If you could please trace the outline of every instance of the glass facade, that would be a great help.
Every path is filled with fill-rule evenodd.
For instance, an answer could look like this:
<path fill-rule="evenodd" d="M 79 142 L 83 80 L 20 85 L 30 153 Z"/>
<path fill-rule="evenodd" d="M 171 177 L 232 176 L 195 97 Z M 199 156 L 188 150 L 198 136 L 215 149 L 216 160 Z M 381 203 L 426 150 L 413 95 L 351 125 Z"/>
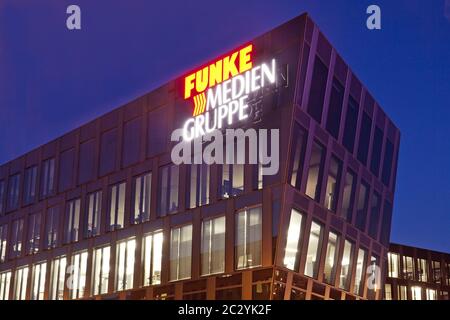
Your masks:
<path fill-rule="evenodd" d="M 191 267 L 192 245 L 192 225 L 187 225 L 181 227 L 173 228 L 171 231 L 170 256 L 170 280 L 177 280 L 186 279 L 191 277 Z"/>
<path fill-rule="evenodd" d="M 203 221 L 202 228 L 201 260 L 201 274 L 204 275 L 219 273 L 224 272 L 225 268 L 225 217 L 219 217 L 217 218 L 211 219 Z"/>
<path fill-rule="evenodd" d="M 236 269 L 240 269 L 254 267 L 261 265 L 262 235 L 262 215 L 261 206 L 238 212 L 235 218 L 236 223 L 235 240 L 235 257 Z"/>

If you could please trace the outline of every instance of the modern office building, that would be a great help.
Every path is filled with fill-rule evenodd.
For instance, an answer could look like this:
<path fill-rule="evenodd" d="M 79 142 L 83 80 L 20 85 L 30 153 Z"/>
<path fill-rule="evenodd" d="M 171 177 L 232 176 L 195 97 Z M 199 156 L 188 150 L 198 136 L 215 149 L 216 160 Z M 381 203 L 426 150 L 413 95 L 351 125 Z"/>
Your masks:
<path fill-rule="evenodd" d="M 449 300 L 450 292 L 450 254 L 419 248 L 396 244 L 391 244 L 388 254 L 388 265 L 385 286 L 385 295 L 384 296 L 386 300 Z"/>
<path fill-rule="evenodd" d="M 209 62 L 189 75 L 174 80 L 0 167 L 0 299 L 313 299 L 382 299 L 383 280 L 376 286 L 368 286 L 368 268 L 378 265 L 384 278 L 388 250 L 400 136 L 400 132 L 306 13 L 250 41 L 241 48 Z M 241 73 L 258 79 L 258 71 L 273 81 L 250 92 L 248 99 L 249 117 L 233 123 L 233 128 L 280 129 L 280 165 L 277 175 L 261 175 L 261 165 L 253 164 L 171 164 L 171 133 L 192 117 L 191 90 L 196 90 L 194 116 L 205 112 L 204 100 L 198 100 L 206 86 L 214 88 Z M 210 72 L 208 84 L 196 81 L 209 77 L 201 72 Z M 192 78 L 197 77 L 190 87 L 185 86 Z"/>

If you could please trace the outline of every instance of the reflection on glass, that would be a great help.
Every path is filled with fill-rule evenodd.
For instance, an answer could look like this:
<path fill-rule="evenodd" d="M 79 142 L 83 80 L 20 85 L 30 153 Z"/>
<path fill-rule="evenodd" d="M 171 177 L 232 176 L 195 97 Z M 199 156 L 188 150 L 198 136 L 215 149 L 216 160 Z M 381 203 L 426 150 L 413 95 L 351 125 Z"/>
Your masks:
<path fill-rule="evenodd" d="M 302 219 L 303 217 L 301 213 L 292 208 L 291 213 L 290 221 L 287 234 L 287 239 L 284 258 L 283 262 L 285 267 L 292 270 L 296 270 L 298 266 L 298 259 L 299 241 L 301 237 L 302 229 Z"/>
<path fill-rule="evenodd" d="M 324 281 L 330 284 L 334 284 L 336 272 L 337 258 L 338 236 L 336 233 L 330 232 L 329 234 L 326 253 L 324 269 Z"/>
<path fill-rule="evenodd" d="M 161 272 L 163 236 L 163 232 L 157 232 L 152 234 L 146 235 L 144 238 L 144 287 L 152 284 L 161 284 Z"/>
<path fill-rule="evenodd" d="M 192 244 L 192 225 L 188 225 L 172 229 L 171 235 L 170 258 L 170 280 L 179 280 L 189 278 L 191 277 L 191 266 Z"/>
<path fill-rule="evenodd" d="M 350 241 L 346 240 L 345 241 L 344 246 L 344 250 L 341 262 L 341 268 L 339 286 L 342 289 L 347 290 L 349 289 L 351 274 L 352 257 L 353 253 L 353 245 Z"/>
<path fill-rule="evenodd" d="M 95 249 L 94 254 L 94 269 L 93 276 L 94 278 L 92 292 L 93 295 L 104 294 L 108 292 L 108 288 L 110 267 L 110 246 L 106 246 L 106 247 Z"/>
<path fill-rule="evenodd" d="M 311 227 L 309 238 L 305 268 L 304 273 L 305 275 L 316 278 L 317 276 L 318 269 L 320 258 L 320 253 L 322 238 L 322 226 L 319 224 L 313 221 Z"/>
<path fill-rule="evenodd" d="M 201 259 L 202 263 L 201 274 L 204 275 L 219 273 L 224 272 L 225 266 L 225 216 L 203 221 L 202 231 Z"/>
<path fill-rule="evenodd" d="M 261 265 L 261 254 L 262 246 L 261 248 L 262 232 L 262 216 L 261 207 L 257 207 L 238 212 L 236 215 L 235 254 L 236 269 L 250 268 Z"/>
<path fill-rule="evenodd" d="M 135 256 L 136 241 L 134 238 L 118 243 L 117 262 L 116 291 L 125 290 L 133 288 Z"/>

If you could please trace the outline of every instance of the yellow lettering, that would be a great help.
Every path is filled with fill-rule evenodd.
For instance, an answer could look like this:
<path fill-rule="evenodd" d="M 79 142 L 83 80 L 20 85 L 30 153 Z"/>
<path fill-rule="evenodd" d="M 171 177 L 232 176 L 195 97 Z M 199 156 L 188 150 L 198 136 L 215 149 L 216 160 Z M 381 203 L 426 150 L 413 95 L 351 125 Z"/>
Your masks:
<path fill-rule="evenodd" d="M 239 72 L 242 73 L 252 68 L 252 63 L 250 53 L 251 53 L 253 48 L 251 44 L 240 50 L 239 55 Z"/>
<path fill-rule="evenodd" d="M 202 70 L 197 71 L 196 76 L 196 90 L 198 93 L 202 92 L 207 88 L 208 84 L 208 67 L 204 67 Z"/>
<path fill-rule="evenodd" d="M 209 74 L 209 83 L 208 87 L 211 87 L 222 82 L 222 60 L 220 60 L 215 63 L 210 65 Z"/>
<path fill-rule="evenodd" d="M 235 63 L 238 53 L 237 51 L 230 56 L 225 57 L 223 60 L 223 81 L 224 81 L 238 74 L 239 73 Z"/>
<path fill-rule="evenodd" d="M 194 85 L 195 73 L 193 73 L 185 78 L 185 87 L 184 98 L 186 99 L 190 97 L 192 89 L 194 89 Z"/>

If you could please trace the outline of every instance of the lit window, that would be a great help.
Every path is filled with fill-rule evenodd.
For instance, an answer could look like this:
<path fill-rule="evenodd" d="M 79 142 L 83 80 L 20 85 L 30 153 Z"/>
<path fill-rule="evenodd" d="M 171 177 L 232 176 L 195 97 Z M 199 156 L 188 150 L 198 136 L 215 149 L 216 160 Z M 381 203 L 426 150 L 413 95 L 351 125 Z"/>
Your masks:
<path fill-rule="evenodd" d="M 325 151 L 323 147 L 316 142 L 313 145 L 310 158 L 308 170 L 306 190 L 306 195 L 319 202 L 320 196 L 321 182 L 323 173 L 323 169 L 324 157 Z"/>
<path fill-rule="evenodd" d="M 152 175 L 153 174 L 150 173 L 134 178 L 134 200 L 133 213 L 132 217 L 133 217 L 132 223 L 136 224 L 144 222 L 150 219 L 151 193 L 151 187 Z"/>
<path fill-rule="evenodd" d="M 436 283 L 441 283 L 441 265 L 439 261 L 432 261 L 432 268 L 433 282 Z"/>
<path fill-rule="evenodd" d="M 292 152 L 290 165 L 292 166 L 291 170 L 290 179 L 290 183 L 294 188 L 300 189 L 301 180 L 301 176 L 303 168 L 306 144 L 306 131 L 302 129 L 295 123 L 294 132 L 294 148 L 291 152 Z"/>
<path fill-rule="evenodd" d="M 422 288 L 418 286 L 413 286 L 412 288 L 411 286 L 412 300 L 422 300 Z"/>
<path fill-rule="evenodd" d="M 33 266 L 32 281 L 32 285 L 31 300 L 44 300 L 46 272 L 47 266 L 47 265 L 46 261 L 41 263 L 35 264 Z"/>
<path fill-rule="evenodd" d="M 407 286 L 400 285 L 399 287 L 398 285 L 398 299 L 401 300 L 408 300 L 407 293 Z"/>
<path fill-rule="evenodd" d="M 174 228 L 171 231 L 170 258 L 170 280 L 179 280 L 189 278 L 191 277 L 191 267 L 192 245 L 192 225 L 186 225 L 186 226 Z"/>
<path fill-rule="evenodd" d="M 253 190 L 261 190 L 263 187 L 264 180 L 263 171 L 263 165 L 260 163 L 252 165 L 253 174 L 252 177 L 252 186 Z"/>
<path fill-rule="evenodd" d="M 403 276 L 405 279 L 414 280 L 415 278 L 414 274 L 415 276 L 414 262 L 412 257 L 407 256 L 403 256 Z"/>
<path fill-rule="evenodd" d="M 8 187 L 7 208 L 9 210 L 13 210 L 18 208 L 19 202 L 19 195 L 20 177 L 20 173 L 9 177 Z"/>
<path fill-rule="evenodd" d="M 389 252 L 388 255 L 388 275 L 389 277 L 398 278 L 399 274 L 399 256 L 398 254 Z"/>
<path fill-rule="evenodd" d="M 88 194 L 88 202 L 86 218 L 86 237 L 92 237 L 100 234 L 101 211 L 102 205 L 102 190 L 96 192 Z"/>
<path fill-rule="evenodd" d="M 162 258 L 163 242 L 163 232 L 157 232 L 144 236 L 144 277 L 143 285 L 145 286 L 159 284 L 161 283 Z"/>
<path fill-rule="evenodd" d="M 354 173 L 349 170 L 348 170 L 345 177 L 344 183 L 343 194 L 342 205 L 342 209 L 341 216 L 349 222 L 353 221 L 352 220 L 352 217 L 353 207 L 355 196 L 356 181 L 356 177 Z"/>
<path fill-rule="evenodd" d="M 47 215 L 45 224 L 46 230 L 46 234 L 45 245 L 46 249 L 48 249 L 56 247 L 59 225 L 59 208 L 60 207 L 57 206 L 50 208 L 47 211 Z"/>
<path fill-rule="evenodd" d="M 0 300 L 9 300 L 9 296 L 11 277 L 11 271 L 6 271 L 8 272 L 4 272 L 0 273 Z"/>
<path fill-rule="evenodd" d="M 310 277 L 317 278 L 318 269 L 321 255 L 320 252 L 322 245 L 322 229 L 323 229 L 321 225 L 313 221 L 311 227 L 309 236 L 309 240 L 306 259 L 304 274 Z"/>
<path fill-rule="evenodd" d="M 158 193 L 159 191 L 158 214 L 160 216 L 164 216 L 167 214 L 175 213 L 178 209 L 178 203 L 179 181 L 179 166 L 175 165 L 168 165 L 160 168 L 159 177 L 159 186 Z"/>
<path fill-rule="evenodd" d="M 250 268 L 262 265 L 261 264 L 261 252 L 262 248 L 261 244 L 262 240 L 262 211 L 260 206 L 255 208 L 247 209 L 241 211 L 236 214 L 235 223 L 236 221 L 235 248 L 235 257 L 236 269 Z"/>
<path fill-rule="evenodd" d="M 300 241 L 302 234 L 302 226 L 303 214 L 292 208 L 289 225 L 287 233 L 287 238 L 284 258 L 283 263 L 285 267 L 294 270 L 298 270 Z"/>
<path fill-rule="evenodd" d="M 426 260 L 424 259 L 419 259 L 421 258 L 417 259 L 418 273 L 418 280 L 423 282 L 427 282 L 428 277 L 427 276 L 428 265 Z"/>
<path fill-rule="evenodd" d="M 80 199 L 76 199 L 68 202 L 66 213 L 65 228 L 65 243 L 75 242 L 78 241 L 79 234 L 80 218 Z"/>
<path fill-rule="evenodd" d="M 93 283 L 92 294 L 95 295 L 104 294 L 108 292 L 109 277 L 110 267 L 110 246 L 106 246 L 104 247 L 95 249 L 93 259 L 94 257 L 93 266 Z"/>
<path fill-rule="evenodd" d="M 363 279 L 366 261 L 367 259 L 367 251 L 361 248 L 358 249 L 358 254 L 356 267 L 355 278 L 355 283 L 353 291 L 354 294 L 361 296 L 363 296 L 364 290 L 364 284 Z"/>
<path fill-rule="evenodd" d="M 14 257 L 18 257 L 21 255 L 22 251 L 22 245 L 23 225 L 23 219 L 18 219 L 14 221 L 13 221 L 12 225 L 11 250 L 11 256 Z"/>
<path fill-rule="evenodd" d="M 114 185 L 110 189 L 110 201 L 109 224 L 109 231 L 112 231 L 123 228 L 124 224 L 125 199 L 125 194 L 126 182 Z"/>
<path fill-rule="evenodd" d="M 27 168 L 25 172 L 24 190 L 24 194 L 23 196 L 24 200 L 24 204 L 29 204 L 33 202 L 34 202 L 36 195 L 36 188 L 37 170 L 37 166 L 32 166 L 34 167 Z"/>
<path fill-rule="evenodd" d="M 7 230 L 8 225 L 4 224 L 5 225 L 0 225 L 0 263 L 4 262 L 6 258 L 7 239 Z"/>
<path fill-rule="evenodd" d="M 133 288 L 134 275 L 135 257 L 136 239 L 128 239 L 130 240 L 122 241 L 117 244 L 116 283 L 116 291 L 127 290 Z"/>
<path fill-rule="evenodd" d="M 426 299 L 429 300 L 437 300 L 437 295 L 436 290 L 432 289 L 428 289 L 427 287 L 426 292 Z"/>
<path fill-rule="evenodd" d="M 350 241 L 346 240 L 345 239 L 343 255 L 341 261 L 341 270 L 340 275 L 339 288 L 349 291 L 349 288 L 351 276 L 351 271 L 353 256 L 353 245 Z"/>
<path fill-rule="evenodd" d="M 222 198 L 228 198 L 231 196 L 236 196 L 242 194 L 244 190 L 244 164 L 223 164 L 222 167 L 222 175 L 221 192 Z"/>
<path fill-rule="evenodd" d="M 324 276 L 323 278 L 325 282 L 334 285 L 336 272 L 338 248 L 339 242 L 338 243 L 339 238 L 337 234 L 332 232 L 329 232 L 325 261 L 324 270 Z"/>
<path fill-rule="evenodd" d="M 17 269 L 15 273 L 14 290 L 14 299 L 17 300 L 25 300 L 26 298 L 27 288 L 28 278 L 29 268 L 27 265 L 26 267 L 22 267 Z"/>
<path fill-rule="evenodd" d="M 51 159 L 45 160 L 42 165 L 41 182 L 41 195 L 42 197 L 46 197 L 53 193 L 54 189 L 55 167 L 55 160 L 56 159 L 52 158 Z"/>
<path fill-rule="evenodd" d="M 370 278 L 374 278 L 375 282 L 373 286 L 368 286 L 367 294 L 367 298 L 370 300 L 374 300 L 376 297 L 376 292 L 379 288 L 379 281 L 378 277 L 379 267 L 379 259 L 376 255 L 372 255 L 370 259 L 370 266 L 371 266 L 367 271 L 367 277 Z"/>
<path fill-rule="evenodd" d="M 327 209 L 335 212 L 336 208 L 339 190 L 340 184 L 341 175 L 342 167 L 342 162 L 333 156 L 332 155 L 330 162 L 328 176 L 327 181 L 325 201 L 325 206 Z"/>
<path fill-rule="evenodd" d="M 87 262 L 88 257 L 88 253 L 89 252 L 86 251 L 77 253 L 72 256 L 72 268 L 69 267 L 68 273 L 71 271 L 69 287 L 70 291 L 70 295 L 71 299 L 83 298 L 85 293 L 86 282 Z"/>
<path fill-rule="evenodd" d="M 191 164 L 189 172 L 188 172 L 190 184 L 188 200 L 188 207 L 193 208 L 210 203 L 209 202 L 209 192 L 210 170 L 210 166 L 205 164 Z"/>
<path fill-rule="evenodd" d="M 201 262 L 202 260 L 201 269 L 201 274 L 204 275 L 219 273 L 224 272 L 225 266 L 225 217 L 219 217 L 217 218 L 211 219 L 203 221 L 202 228 Z"/>
<path fill-rule="evenodd" d="M 67 261 L 65 256 L 61 256 L 56 258 L 52 262 L 51 273 L 50 284 L 51 282 L 50 289 L 50 294 L 49 298 L 52 300 L 64 300 L 64 289 L 65 283 L 66 267 Z"/>
<path fill-rule="evenodd" d="M 392 300 L 392 288 L 391 284 L 386 283 L 385 286 L 384 294 L 385 296 L 385 300 Z"/>
<path fill-rule="evenodd" d="M 27 253 L 29 254 L 33 254 L 39 251 L 40 241 L 40 237 L 41 217 L 41 213 L 37 213 L 29 216 L 28 221 L 28 244 Z"/>

